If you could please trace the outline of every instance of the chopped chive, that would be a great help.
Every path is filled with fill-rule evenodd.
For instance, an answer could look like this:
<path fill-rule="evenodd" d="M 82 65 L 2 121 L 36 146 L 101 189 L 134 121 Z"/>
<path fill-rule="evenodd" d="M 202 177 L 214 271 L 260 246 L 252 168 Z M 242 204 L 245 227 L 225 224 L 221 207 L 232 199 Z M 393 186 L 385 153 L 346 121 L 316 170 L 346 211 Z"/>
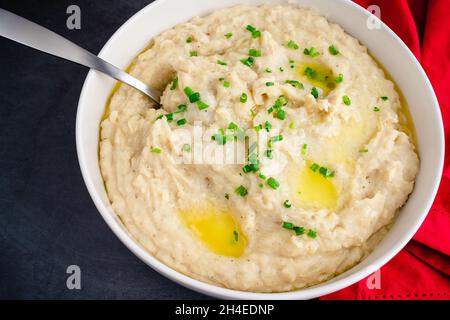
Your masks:
<path fill-rule="evenodd" d="M 235 189 L 235 193 L 242 197 L 244 197 L 248 194 L 248 190 L 242 185 L 239 186 L 239 187 Z"/>
<path fill-rule="evenodd" d="M 296 50 L 299 49 L 299 45 L 295 42 L 296 41 L 290 40 L 287 45 L 288 47 L 288 48 Z"/>
<path fill-rule="evenodd" d="M 339 50 L 334 46 L 336 45 L 332 45 L 328 47 L 330 54 L 334 55 L 338 55 L 339 54 Z"/>
<path fill-rule="evenodd" d="M 196 92 L 194 92 L 192 88 L 188 87 L 186 87 L 184 88 L 184 92 L 188 97 L 190 102 L 193 103 L 194 103 L 200 100 L 200 93 Z"/>
<path fill-rule="evenodd" d="M 263 188 L 265 186 L 261 183 L 258 184 L 259 188 Z"/>
<path fill-rule="evenodd" d="M 223 85 L 225 88 L 229 88 L 230 86 L 230 82 L 226 80 L 223 81 Z"/>
<path fill-rule="evenodd" d="M 174 113 L 181 113 L 186 111 L 187 110 L 187 106 L 184 104 L 182 104 L 178 106 L 178 110 Z"/>
<path fill-rule="evenodd" d="M 255 28 L 255 27 L 251 25 L 247 25 L 246 28 L 247 30 L 251 32 L 253 38 L 257 38 L 261 36 L 261 32 Z"/>
<path fill-rule="evenodd" d="M 264 180 L 266 179 L 266 176 L 260 173 L 259 175 L 259 179 L 260 178 Z"/>
<path fill-rule="evenodd" d="M 191 43 L 193 40 L 192 36 L 189 36 L 186 40 L 187 43 Z"/>
<path fill-rule="evenodd" d="M 319 93 L 316 87 L 313 87 L 311 90 L 311 95 L 316 99 L 318 99 L 319 95 Z"/>
<path fill-rule="evenodd" d="M 181 119 L 180 118 L 177 122 L 177 125 L 180 126 L 182 126 L 186 124 L 187 122 L 188 121 L 184 118 Z"/>
<path fill-rule="evenodd" d="M 284 228 L 288 230 L 293 230 L 294 226 L 294 224 L 289 222 L 283 221 L 282 226 Z"/>
<path fill-rule="evenodd" d="M 158 154 L 162 152 L 163 151 L 159 148 L 155 147 L 156 148 L 151 148 L 150 152 L 151 151 L 153 153 L 158 153 Z"/>
<path fill-rule="evenodd" d="M 295 123 L 293 121 L 289 124 L 289 128 L 291 129 L 295 129 Z"/>
<path fill-rule="evenodd" d="M 278 188 L 280 184 L 279 183 L 275 178 L 271 177 L 267 179 L 267 183 L 272 189 L 276 189 Z"/>
<path fill-rule="evenodd" d="M 338 83 L 342 83 L 344 81 L 344 77 L 343 74 L 339 74 L 335 79 L 335 82 Z"/>
<path fill-rule="evenodd" d="M 298 226 L 294 226 L 293 230 L 294 230 L 296 235 L 299 236 L 304 234 L 305 232 L 305 228 L 303 227 Z"/>
<path fill-rule="evenodd" d="M 302 146 L 301 153 L 303 156 L 306 155 L 308 147 L 308 146 L 307 144 L 303 144 Z"/>
<path fill-rule="evenodd" d="M 198 101 L 196 102 L 198 103 L 196 103 L 199 110 L 203 110 L 209 107 L 210 106 L 206 103 L 200 100 Z"/>
<path fill-rule="evenodd" d="M 258 132 L 263 128 L 262 125 L 263 124 L 260 124 L 252 128 L 256 131 L 257 132 Z"/>
<path fill-rule="evenodd" d="M 274 82 L 266 82 L 265 85 L 268 86 L 274 86 Z"/>
<path fill-rule="evenodd" d="M 196 51 L 191 51 L 190 54 L 191 57 L 195 57 L 198 56 L 198 52 Z"/>
<path fill-rule="evenodd" d="M 316 57 L 320 55 L 320 53 L 315 49 L 317 48 L 312 47 L 310 48 L 305 48 L 304 50 L 304 54 L 309 56 L 312 57 Z"/>
<path fill-rule="evenodd" d="M 386 96 L 381 96 L 381 98 L 383 101 L 387 101 L 389 98 Z"/>
<path fill-rule="evenodd" d="M 250 49 L 248 55 L 254 57 L 260 57 L 261 55 L 261 51 L 254 49 Z"/>
<path fill-rule="evenodd" d="M 230 197 L 228 193 L 225 193 L 225 197 L 228 201 Z"/>
<path fill-rule="evenodd" d="M 254 58 L 253 57 L 249 57 L 247 58 L 241 59 L 240 62 L 247 66 L 251 68 L 252 67 L 254 62 Z"/>
<path fill-rule="evenodd" d="M 350 106 L 351 104 L 351 99 L 346 95 L 342 97 L 342 100 L 345 105 Z"/>
<path fill-rule="evenodd" d="M 280 72 L 284 72 L 284 68 L 283 67 L 279 67 Z"/>
<path fill-rule="evenodd" d="M 304 89 L 304 85 L 300 82 L 296 80 L 286 80 L 285 83 L 289 84 L 294 87 L 296 88 L 303 89 Z"/>
<path fill-rule="evenodd" d="M 271 122 L 266 121 L 264 125 L 264 129 L 265 128 L 268 133 L 272 127 L 273 126 L 269 123 Z"/>
<path fill-rule="evenodd" d="M 186 152 L 191 152 L 191 146 L 189 144 L 185 144 L 182 146 L 182 150 Z"/>
<path fill-rule="evenodd" d="M 235 242 L 238 242 L 239 238 L 239 235 L 237 231 L 235 230 L 234 229 L 233 234 Z"/>
<path fill-rule="evenodd" d="M 227 65 L 227 63 L 221 60 L 217 60 L 217 64 L 225 66 Z"/>
<path fill-rule="evenodd" d="M 229 32 L 224 35 L 227 39 L 230 39 L 233 35 L 233 33 Z"/>
<path fill-rule="evenodd" d="M 275 142 L 281 141 L 283 140 L 283 136 L 281 135 L 276 135 L 278 136 L 274 136 L 270 138 L 270 141 Z"/>
<path fill-rule="evenodd" d="M 320 167 L 321 166 L 316 163 L 313 163 L 310 167 L 310 168 L 313 172 L 317 172 L 317 169 L 318 171 Z"/>
<path fill-rule="evenodd" d="M 265 151 L 265 155 L 268 159 L 272 159 L 273 157 L 273 150 L 271 149 L 269 149 Z"/>
<path fill-rule="evenodd" d="M 284 207 L 287 208 L 291 208 L 292 205 L 289 200 L 285 200 L 283 204 Z"/>
<path fill-rule="evenodd" d="M 310 228 L 307 234 L 308 237 L 313 238 L 313 239 L 317 237 L 317 232 L 311 229 Z"/>
<path fill-rule="evenodd" d="M 379 112 L 380 110 L 380 108 L 376 106 L 373 108 L 374 113 L 375 112 Z"/>
<path fill-rule="evenodd" d="M 270 73 L 272 73 L 272 70 L 270 68 L 266 68 L 265 71 L 265 72 Z"/>
<path fill-rule="evenodd" d="M 248 99 L 248 97 L 246 93 L 242 93 L 240 97 L 240 102 L 242 103 L 246 103 Z"/>
<path fill-rule="evenodd" d="M 368 149 L 366 148 L 362 148 L 364 149 L 360 149 L 359 152 L 362 153 L 367 153 L 368 151 Z"/>
<path fill-rule="evenodd" d="M 316 77 L 316 73 L 317 74 L 315 70 L 310 67 L 306 67 L 304 70 L 304 75 L 307 76 L 308 79 L 314 79 Z"/>
<path fill-rule="evenodd" d="M 320 167 L 319 169 L 319 173 L 324 177 L 326 178 L 330 177 L 334 177 L 335 173 L 334 171 L 330 171 L 328 168 L 324 167 Z"/>
<path fill-rule="evenodd" d="M 286 115 L 284 110 L 282 109 L 281 109 L 277 111 L 276 114 L 276 118 L 280 120 L 285 120 Z"/>
<path fill-rule="evenodd" d="M 178 77 L 176 76 L 172 81 L 171 83 L 170 90 L 175 90 L 177 88 L 178 84 Z"/>

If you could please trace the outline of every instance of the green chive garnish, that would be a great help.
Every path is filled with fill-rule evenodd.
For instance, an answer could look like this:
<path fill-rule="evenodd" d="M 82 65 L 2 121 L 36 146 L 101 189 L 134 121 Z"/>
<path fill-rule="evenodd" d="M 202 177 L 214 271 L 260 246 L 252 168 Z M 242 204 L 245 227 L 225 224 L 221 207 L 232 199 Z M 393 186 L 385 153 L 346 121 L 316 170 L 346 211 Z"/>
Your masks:
<path fill-rule="evenodd" d="M 387 101 L 389 98 L 386 96 L 381 96 L 381 98 L 383 101 Z"/>
<path fill-rule="evenodd" d="M 248 55 L 254 57 L 260 57 L 261 55 L 261 51 L 254 49 L 250 49 Z"/>
<path fill-rule="evenodd" d="M 151 148 L 150 152 L 151 151 L 153 153 L 158 153 L 158 154 L 162 152 L 163 151 L 159 148 L 154 147 L 156 148 Z"/>
<path fill-rule="evenodd" d="M 180 118 L 177 122 L 177 125 L 180 126 L 182 126 L 186 124 L 187 122 L 188 121 L 184 118 L 181 119 Z"/>
<path fill-rule="evenodd" d="M 217 60 L 217 64 L 225 66 L 227 65 L 227 63 L 221 60 Z"/>
<path fill-rule="evenodd" d="M 342 83 L 344 79 L 344 78 L 343 74 L 339 74 L 335 79 L 336 84 L 337 83 Z"/>
<path fill-rule="evenodd" d="M 229 32 L 224 35 L 227 39 L 230 39 L 233 35 L 233 33 Z"/>
<path fill-rule="evenodd" d="M 265 128 L 268 133 L 272 127 L 273 126 L 269 123 L 271 122 L 266 121 L 264 125 L 264 129 Z"/>
<path fill-rule="evenodd" d="M 312 57 L 316 57 L 320 55 L 320 53 L 313 47 L 309 48 L 305 48 L 304 50 L 304 54 L 309 56 Z"/>
<path fill-rule="evenodd" d="M 240 97 L 240 102 L 242 103 L 246 103 L 248 99 L 248 97 L 246 93 L 242 93 Z"/>
<path fill-rule="evenodd" d="M 266 82 L 265 85 L 268 86 L 274 86 L 274 82 Z"/>
<path fill-rule="evenodd" d="M 255 28 L 255 27 L 251 25 L 247 25 L 246 29 L 251 32 L 253 38 L 257 38 L 261 36 L 261 32 Z"/>
<path fill-rule="evenodd" d="M 284 207 L 287 208 L 291 208 L 292 205 L 289 200 L 285 200 L 283 204 Z"/>
<path fill-rule="evenodd" d="M 226 80 L 223 81 L 223 85 L 225 88 L 229 88 L 230 86 L 230 82 Z"/>
<path fill-rule="evenodd" d="M 266 68 L 265 71 L 265 72 L 270 73 L 272 73 L 272 70 L 270 68 Z"/>
<path fill-rule="evenodd" d="M 192 36 L 189 36 L 186 40 L 187 43 L 191 43 L 193 40 Z"/>
<path fill-rule="evenodd" d="M 240 62 L 247 66 L 251 68 L 252 67 L 254 62 L 254 58 L 252 57 L 247 57 L 249 58 L 241 59 Z"/>
<path fill-rule="evenodd" d="M 313 239 L 317 237 L 317 232 L 311 229 L 310 229 L 307 234 L 308 237 L 313 238 Z"/>
<path fill-rule="evenodd" d="M 267 179 L 267 184 L 273 189 L 277 189 L 279 186 L 280 185 L 278 181 L 272 177 L 271 177 Z"/>
<path fill-rule="evenodd" d="M 287 45 L 288 47 L 288 48 L 296 50 L 299 49 L 299 45 L 295 42 L 296 41 L 290 40 Z"/>
<path fill-rule="evenodd" d="M 307 144 L 303 144 L 302 146 L 301 153 L 303 156 L 306 155 L 308 146 Z"/>
<path fill-rule="evenodd" d="M 228 201 L 230 197 L 228 193 L 226 193 L 225 196 L 225 197 Z"/>
<path fill-rule="evenodd" d="M 196 51 L 191 51 L 190 54 L 191 57 L 195 57 L 198 56 L 198 52 Z"/>
<path fill-rule="evenodd" d="M 288 230 L 293 230 L 294 226 L 294 224 L 289 222 L 283 221 L 282 226 L 284 228 Z"/>
<path fill-rule="evenodd" d="M 237 243 L 238 242 L 239 236 L 238 232 L 235 230 L 233 232 L 234 239 Z"/>
<path fill-rule="evenodd" d="M 178 77 L 176 76 L 172 81 L 171 83 L 170 90 L 175 90 L 177 88 L 178 84 Z"/>
<path fill-rule="evenodd" d="M 351 104 L 351 99 L 346 95 L 342 97 L 342 100 L 345 105 L 350 106 Z"/>
<path fill-rule="evenodd" d="M 198 103 L 196 103 L 199 110 L 203 110 L 209 107 L 209 105 L 204 102 L 200 100 L 198 101 L 196 102 Z"/>
<path fill-rule="evenodd" d="M 334 55 L 338 55 L 339 54 L 339 50 L 333 45 L 332 45 L 328 48 L 330 53 L 330 54 Z"/>
<path fill-rule="evenodd" d="M 285 111 L 281 109 L 277 111 L 276 114 L 276 118 L 280 120 L 285 120 L 286 114 L 285 116 Z"/>
<path fill-rule="evenodd" d="M 248 190 L 242 185 L 240 185 L 235 191 L 235 193 L 239 195 L 240 196 L 244 197 L 248 194 Z"/>
<path fill-rule="evenodd" d="M 321 166 L 316 163 L 313 163 L 310 167 L 310 168 L 313 172 L 317 172 L 317 169 L 318 171 L 320 167 Z"/>
<path fill-rule="evenodd" d="M 380 110 L 380 108 L 376 106 L 376 107 L 373 108 L 374 113 L 375 112 L 379 112 Z"/>
<path fill-rule="evenodd" d="M 311 95 L 316 99 L 318 99 L 319 95 L 319 93 L 316 87 L 313 87 L 311 90 Z"/>
<path fill-rule="evenodd" d="M 285 83 L 289 84 L 294 87 L 296 88 L 303 89 L 304 89 L 304 85 L 298 81 L 296 80 L 286 80 Z"/>

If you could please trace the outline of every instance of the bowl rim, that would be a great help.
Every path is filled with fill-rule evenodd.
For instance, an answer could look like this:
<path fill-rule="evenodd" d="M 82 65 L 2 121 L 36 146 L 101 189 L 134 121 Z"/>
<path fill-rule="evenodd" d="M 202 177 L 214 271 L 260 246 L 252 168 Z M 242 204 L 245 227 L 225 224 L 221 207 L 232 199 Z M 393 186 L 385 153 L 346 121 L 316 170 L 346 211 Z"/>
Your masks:
<path fill-rule="evenodd" d="M 82 175 L 90 196 L 99 212 L 109 227 L 124 245 L 142 261 L 160 274 L 181 285 L 197 292 L 218 298 L 231 299 L 262 300 L 269 299 L 307 299 L 316 298 L 345 288 L 365 278 L 387 263 L 410 241 L 421 225 L 428 214 L 437 193 L 442 175 L 445 155 L 445 138 L 441 112 L 436 95 L 429 79 L 420 63 L 400 37 L 380 19 L 381 26 L 393 40 L 397 42 L 405 54 L 405 58 L 410 59 L 425 82 L 427 91 L 432 99 L 432 103 L 438 113 L 434 115 L 439 117 L 439 134 L 438 166 L 435 172 L 439 174 L 439 178 L 435 180 L 424 207 L 426 208 L 414 224 L 410 226 L 392 248 L 375 261 L 369 266 L 330 283 L 324 282 L 314 286 L 287 292 L 264 293 L 241 291 L 221 287 L 195 279 L 173 269 L 157 259 L 140 246 L 120 225 L 108 212 L 108 208 L 101 201 L 94 185 L 93 179 L 87 173 L 85 151 L 82 141 L 81 118 L 80 114 L 84 104 L 87 89 L 97 71 L 90 70 L 85 80 L 81 91 L 77 109 L 75 130 L 77 155 Z M 162 3 L 171 0 L 155 0 L 134 14 L 113 34 L 102 48 L 98 55 L 102 57 L 104 53 L 126 29 L 128 25 L 133 24 L 138 18 Z M 361 14 L 369 17 L 370 13 L 352 1 L 346 0 L 332 0 L 337 1 L 342 5 L 351 6 Z"/>

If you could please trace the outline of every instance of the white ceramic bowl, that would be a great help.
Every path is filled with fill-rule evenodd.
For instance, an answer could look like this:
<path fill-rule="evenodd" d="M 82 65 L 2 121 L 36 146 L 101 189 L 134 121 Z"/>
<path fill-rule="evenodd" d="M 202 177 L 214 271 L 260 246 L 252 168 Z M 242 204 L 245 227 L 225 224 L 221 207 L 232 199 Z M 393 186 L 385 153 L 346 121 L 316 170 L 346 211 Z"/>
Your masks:
<path fill-rule="evenodd" d="M 204 283 L 184 275 L 170 268 L 153 257 L 131 238 L 111 208 L 99 169 L 98 156 L 99 125 L 106 102 L 115 82 L 111 79 L 95 71 L 90 71 L 84 84 L 79 101 L 76 126 L 76 138 L 78 157 L 83 177 L 89 192 L 97 208 L 108 225 L 124 244 L 143 261 L 155 270 L 182 285 L 202 293 L 219 298 L 252 299 L 309 299 L 330 293 L 348 286 L 362 279 L 381 267 L 392 258 L 403 248 L 416 232 L 426 216 L 435 197 L 442 173 L 444 154 L 444 137 L 442 120 L 438 103 L 431 85 L 421 66 L 407 47 L 392 30 L 382 23 L 381 29 L 369 30 L 366 23 L 370 13 L 348 0 L 295 0 L 290 2 L 315 8 L 332 21 L 338 23 L 349 33 L 361 41 L 391 74 L 405 95 L 416 127 L 421 161 L 415 188 L 392 228 L 384 239 L 366 259 L 348 271 L 324 283 L 308 288 L 290 292 L 266 294 L 231 290 Z M 179 23 L 185 22 L 195 16 L 208 14 L 214 10 L 239 4 L 249 4 L 256 5 L 265 3 L 276 4 L 287 2 L 280 0 L 159 0 L 144 8 L 127 21 L 111 38 L 98 55 L 121 68 L 125 68 L 138 53 L 147 45 L 151 38 Z"/>

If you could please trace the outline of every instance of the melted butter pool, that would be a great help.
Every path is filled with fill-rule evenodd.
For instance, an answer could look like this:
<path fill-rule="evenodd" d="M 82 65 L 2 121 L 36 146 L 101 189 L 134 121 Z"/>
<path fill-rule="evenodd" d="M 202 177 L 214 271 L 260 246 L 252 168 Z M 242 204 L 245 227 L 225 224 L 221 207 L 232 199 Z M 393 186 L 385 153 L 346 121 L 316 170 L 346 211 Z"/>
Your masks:
<path fill-rule="evenodd" d="M 291 168 L 288 173 L 288 177 L 289 189 L 291 194 L 291 198 L 295 206 L 305 209 L 312 209 L 316 210 L 323 209 L 328 209 L 332 210 L 336 208 L 338 199 L 338 192 L 332 178 L 326 178 L 316 171 L 311 170 L 312 161 L 306 161 L 306 165 L 301 168 Z"/>
<path fill-rule="evenodd" d="M 247 245 L 247 240 L 238 223 L 231 212 L 225 209 L 217 207 L 211 204 L 201 207 L 196 207 L 180 210 L 179 213 L 183 221 L 208 248 L 215 253 L 220 255 L 234 257 L 240 257 L 244 252 Z"/>
<path fill-rule="evenodd" d="M 327 96 L 336 86 L 335 77 L 332 70 L 323 64 L 317 63 L 301 63 L 298 65 L 297 72 L 302 80 L 309 83 L 315 87 L 322 89 L 324 96 Z M 310 72 L 306 72 L 309 68 Z"/>

